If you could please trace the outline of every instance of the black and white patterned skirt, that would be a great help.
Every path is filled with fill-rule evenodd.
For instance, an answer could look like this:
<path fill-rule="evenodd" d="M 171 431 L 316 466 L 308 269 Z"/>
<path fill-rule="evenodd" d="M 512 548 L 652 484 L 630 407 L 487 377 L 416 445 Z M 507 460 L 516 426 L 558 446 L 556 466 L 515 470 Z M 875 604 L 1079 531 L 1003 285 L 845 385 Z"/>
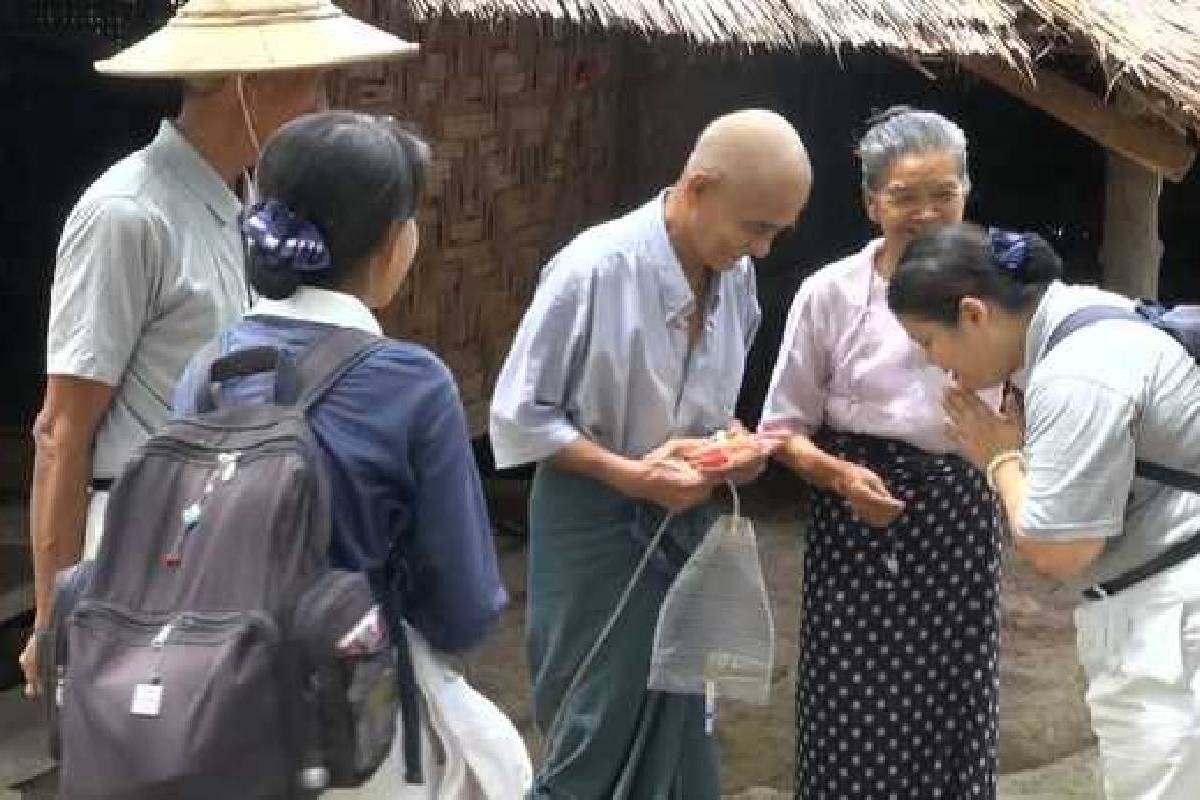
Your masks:
<path fill-rule="evenodd" d="M 956 456 L 933 456 L 902 442 L 822 431 L 815 440 L 825 451 L 873 469 L 907 505 L 904 513 L 886 530 L 872 530 L 857 519 L 843 499 L 828 492 L 814 492 L 805 558 L 796 707 L 797 731 L 796 797 L 800 800 L 958 800 L 996 797 L 1000 532 L 993 498 L 981 473 Z"/>

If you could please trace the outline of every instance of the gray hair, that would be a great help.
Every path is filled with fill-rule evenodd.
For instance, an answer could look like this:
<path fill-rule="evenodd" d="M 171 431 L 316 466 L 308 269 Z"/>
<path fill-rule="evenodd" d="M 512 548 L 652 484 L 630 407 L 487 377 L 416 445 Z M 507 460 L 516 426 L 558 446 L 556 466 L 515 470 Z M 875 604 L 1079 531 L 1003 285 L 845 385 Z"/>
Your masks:
<path fill-rule="evenodd" d="M 863 189 L 877 191 L 887 170 L 895 160 L 908 154 L 935 151 L 949 152 L 956 159 L 960 179 L 965 191 L 970 189 L 970 178 L 967 163 L 967 141 L 965 133 L 956 123 L 935 112 L 914 109 L 907 106 L 894 106 L 868 119 L 869 128 L 858 143 L 857 154 L 861 162 Z"/>

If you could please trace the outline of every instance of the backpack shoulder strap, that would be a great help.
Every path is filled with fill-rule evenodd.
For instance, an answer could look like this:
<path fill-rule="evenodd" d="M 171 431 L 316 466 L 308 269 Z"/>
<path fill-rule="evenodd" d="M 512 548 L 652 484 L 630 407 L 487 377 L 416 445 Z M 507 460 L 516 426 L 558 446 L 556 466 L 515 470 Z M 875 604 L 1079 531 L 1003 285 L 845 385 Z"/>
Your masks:
<path fill-rule="evenodd" d="M 1114 306 L 1096 305 L 1081 308 L 1073 312 L 1059 322 L 1057 326 L 1052 330 L 1046 345 L 1046 352 L 1050 351 L 1071 334 L 1083 328 L 1104 320 L 1123 320 L 1142 323 L 1151 323 L 1144 315 L 1134 311 Z"/>
<path fill-rule="evenodd" d="M 1071 334 L 1082 328 L 1103 320 L 1124 320 L 1155 325 L 1155 320 L 1149 313 L 1129 310 L 1113 306 L 1088 306 L 1071 313 L 1054 328 L 1047 342 L 1046 351 L 1048 352 Z M 1135 472 L 1139 477 L 1181 490 L 1200 494 L 1200 475 L 1168 467 L 1156 463 L 1137 459 L 1135 466 Z M 1153 308 L 1147 304 L 1139 304 L 1139 310 Z"/>
<path fill-rule="evenodd" d="M 1200 476 L 1193 473 L 1168 467 L 1152 462 L 1139 460 L 1135 463 L 1135 472 L 1139 477 L 1184 491 L 1200 494 Z"/>
<path fill-rule="evenodd" d="M 301 359 L 297 367 L 298 387 L 296 407 L 305 413 L 350 369 L 384 344 L 385 340 L 381 337 L 361 330 L 339 327 L 319 340 Z"/>

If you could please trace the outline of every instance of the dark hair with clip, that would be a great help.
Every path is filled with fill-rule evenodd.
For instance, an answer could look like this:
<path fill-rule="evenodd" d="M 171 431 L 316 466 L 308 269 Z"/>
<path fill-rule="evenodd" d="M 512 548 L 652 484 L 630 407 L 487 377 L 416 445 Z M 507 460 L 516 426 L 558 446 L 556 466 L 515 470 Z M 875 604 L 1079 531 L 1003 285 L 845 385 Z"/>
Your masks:
<path fill-rule="evenodd" d="M 960 301 L 969 296 L 992 302 L 1013 313 L 1030 310 L 1038 302 L 1050 283 L 1062 275 L 1062 261 L 1044 239 L 1035 233 L 1016 233 L 994 228 L 986 230 L 969 222 L 932 228 L 914 239 L 903 254 L 889 283 L 888 303 L 894 313 L 952 325 L 957 325 Z"/>
<path fill-rule="evenodd" d="M 425 142 L 390 119 L 352 112 L 324 112 L 299 117 L 281 128 L 266 142 L 257 168 L 256 183 L 263 200 L 248 210 L 242 224 L 251 283 L 259 293 L 274 300 L 289 297 L 301 284 L 329 288 L 340 288 L 381 244 L 393 224 L 413 218 L 420 203 L 430 152 Z"/>

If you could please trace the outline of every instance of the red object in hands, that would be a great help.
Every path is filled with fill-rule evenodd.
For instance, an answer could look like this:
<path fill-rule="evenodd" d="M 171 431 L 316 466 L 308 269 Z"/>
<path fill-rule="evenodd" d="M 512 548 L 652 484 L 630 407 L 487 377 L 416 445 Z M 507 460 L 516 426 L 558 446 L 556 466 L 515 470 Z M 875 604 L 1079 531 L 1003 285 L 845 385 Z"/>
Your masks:
<path fill-rule="evenodd" d="M 706 449 L 692 456 L 690 460 L 694 465 L 709 468 L 718 468 L 726 465 L 729 461 L 727 454 L 718 447 Z"/>

